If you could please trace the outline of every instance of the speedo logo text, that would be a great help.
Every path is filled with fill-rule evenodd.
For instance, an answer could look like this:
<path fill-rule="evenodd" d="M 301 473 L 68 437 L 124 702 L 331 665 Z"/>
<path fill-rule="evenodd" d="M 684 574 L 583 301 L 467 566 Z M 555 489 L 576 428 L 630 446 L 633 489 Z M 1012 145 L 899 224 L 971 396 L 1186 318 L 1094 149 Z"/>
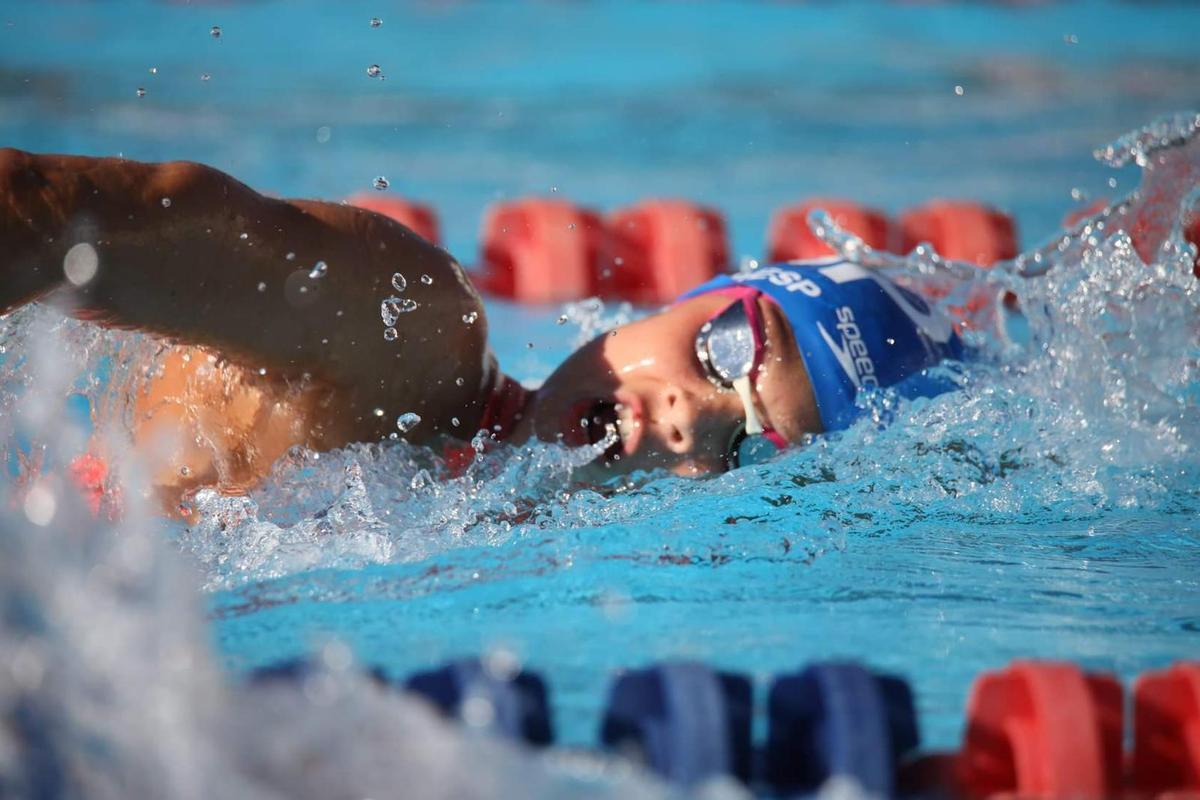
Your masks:
<path fill-rule="evenodd" d="M 833 338 L 821 323 L 817 323 L 818 330 L 840 365 L 857 389 L 879 387 L 874 363 L 856 322 L 852 308 L 848 306 L 842 306 L 836 310 L 836 329 L 840 335 L 840 342 L 835 342 Z"/>

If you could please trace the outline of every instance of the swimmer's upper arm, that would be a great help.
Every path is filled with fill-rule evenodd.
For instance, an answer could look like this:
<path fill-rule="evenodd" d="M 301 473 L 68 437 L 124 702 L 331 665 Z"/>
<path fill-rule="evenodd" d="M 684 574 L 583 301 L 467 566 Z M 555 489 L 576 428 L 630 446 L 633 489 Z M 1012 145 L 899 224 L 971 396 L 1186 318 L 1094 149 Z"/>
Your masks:
<path fill-rule="evenodd" d="M 395 221 L 358 208 L 314 201 L 288 201 L 266 197 L 218 170 L 191 162 L 148 164 L 117 159 L 33 155 L 5 149 L 0 156 L 0 312 L 52 292 L 78 315 L 112 326 L 138 328 L 217 349 L 254 367 L 293 378 L 306 374 L 335 386 L 342 407 L 329 413 L 347 415 L 359 436 L 380 435 L 397 414 L 410 410 L 435 420 L 457 414 L 472 425 L 470 411 L 478 402 L 485 360 L 485 323 L 465 324 L 462 317 L 481 312 L 481 302 L 454 259 Z M 64 280 L 64 258 L 76 246 L 97 264 L 93 275 L 77 287 Z M 379 306 L 392 294 L 414 302 L 415 309 L 397 318 L 395 340 L 386 341 Z M 397 271 L 406 277 L 407 288 L 399 294 L 390 283 Z M 385 412 L 382 420 L 372 417 L 376 406 Z"/>

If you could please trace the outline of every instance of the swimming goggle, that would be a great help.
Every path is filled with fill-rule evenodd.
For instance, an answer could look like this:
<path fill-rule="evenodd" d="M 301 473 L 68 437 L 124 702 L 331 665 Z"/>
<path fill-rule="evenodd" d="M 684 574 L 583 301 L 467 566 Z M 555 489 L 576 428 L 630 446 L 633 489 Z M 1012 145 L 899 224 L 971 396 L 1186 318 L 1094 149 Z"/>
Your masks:
<path fill-rule="evenodd" d="M 723 456 L 727 469 L 762 462 L 787 446 L 786 440 L 776 431 L 763 425 L 754 403 L 752 389 L 754 379 L 760 366 L 765 343 L 763 322 L 753 295 L 747 293 L 720 311 L 701 326 L 695 340 L 696 354 L 709 380 L 718 387 L 736 391 L 744 407 L 745 421 L 734 430 Z"/>

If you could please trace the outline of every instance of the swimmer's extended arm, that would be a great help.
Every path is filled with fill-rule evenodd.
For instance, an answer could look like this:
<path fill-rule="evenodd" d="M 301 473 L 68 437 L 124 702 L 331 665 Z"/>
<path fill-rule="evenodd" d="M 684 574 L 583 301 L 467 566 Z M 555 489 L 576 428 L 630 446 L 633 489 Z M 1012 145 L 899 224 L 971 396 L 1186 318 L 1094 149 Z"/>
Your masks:
<path fill-rule="evenodd" d="M 296 378 L 306 373 L 336 389 L 330 415 L 343 415 L 360 438 L 385 435 L 399 412 L 414 411 L 428 421 L 413 434 L 450 430 L 450 417 L 458 416 L 464 430 L 473 430 L 493 378 L 481 302 L 454 259 L 391 219 L 346 205 L 268 198 L 215 169 L 188 162 L 149 164 L 124 160 L 32 154 L 0 148 L 0 314 L 50 294 L 68 304 L 76 315 L 113 326 L 137 328 L 211 347 L 252 366 Z M 396 320 L 397 339 L 385 341 L 380 303 L 393 294 L 418 305 Z M 393 290 L 391 280 L 398 271 L 408 280 L 403 293 Z M 65 259 L 76 282 L 88 277 L 78 287 L 64 277 Z M 323 276 L 308 277 L 319 261 L 327 265 Z"/>

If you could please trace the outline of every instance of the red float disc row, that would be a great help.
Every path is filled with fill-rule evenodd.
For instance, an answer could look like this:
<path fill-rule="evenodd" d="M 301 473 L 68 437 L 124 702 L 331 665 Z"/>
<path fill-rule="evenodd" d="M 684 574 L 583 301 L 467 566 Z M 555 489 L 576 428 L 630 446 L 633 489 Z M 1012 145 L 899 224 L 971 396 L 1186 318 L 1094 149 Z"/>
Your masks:
<path fill-rule="evenodd" d="M 719 211 L 682 200 L 649 200 L 605 214 L 563 200 L 524 199 L 492 205 L 485 216 L 477 276 L 481 288 L 494 295 L 526 303 L 555 303 L 597 296 L 647 303 L 665 303 L 705 280 L 728 271 L 730 254 L 723 215 Z M 937 201 L 906 211 L 895 220 L 880 211 L 845 200 L 827 198 L 809 200 L 777 210 L 768 226 L 767 259 L 773 262 L 827 256 L 831 250 L 811 233 L 807 221 L 809 213 L 818 207 L 828 212 L 839 226 L 863 238 L 871 247 L 901 254 L 926 241 L 945 257 L 989 266 L 997 260 L 1015 257 L 1019 249 L 1014 221 L 999 211 L 969 201 Z M 434 243 L 439 243 L 436 213 L 426 206 L 388 197 L 358 195 L 349 202 L 394 218 Z"/>
<path fill-rule="evenodd" d="M 1004 670 L 982 675 L 972 686 L 962 749 L 957 753 L 922 757 L 906 766 L 903 783 L 907 790 L 924 794 L 934 789 L 953 796 L 973 798 L 1019 797 L 1091 799 L 1200 797 L 1200 663 L 1181 663 L 1163 671 L 1144 674 L 1134 683 L 1132 752 L 1123 757 L 1124 703 L 1122 687 L 1113 676 L 1085 672 L 1071 663 L 1017 661 Z"/>

